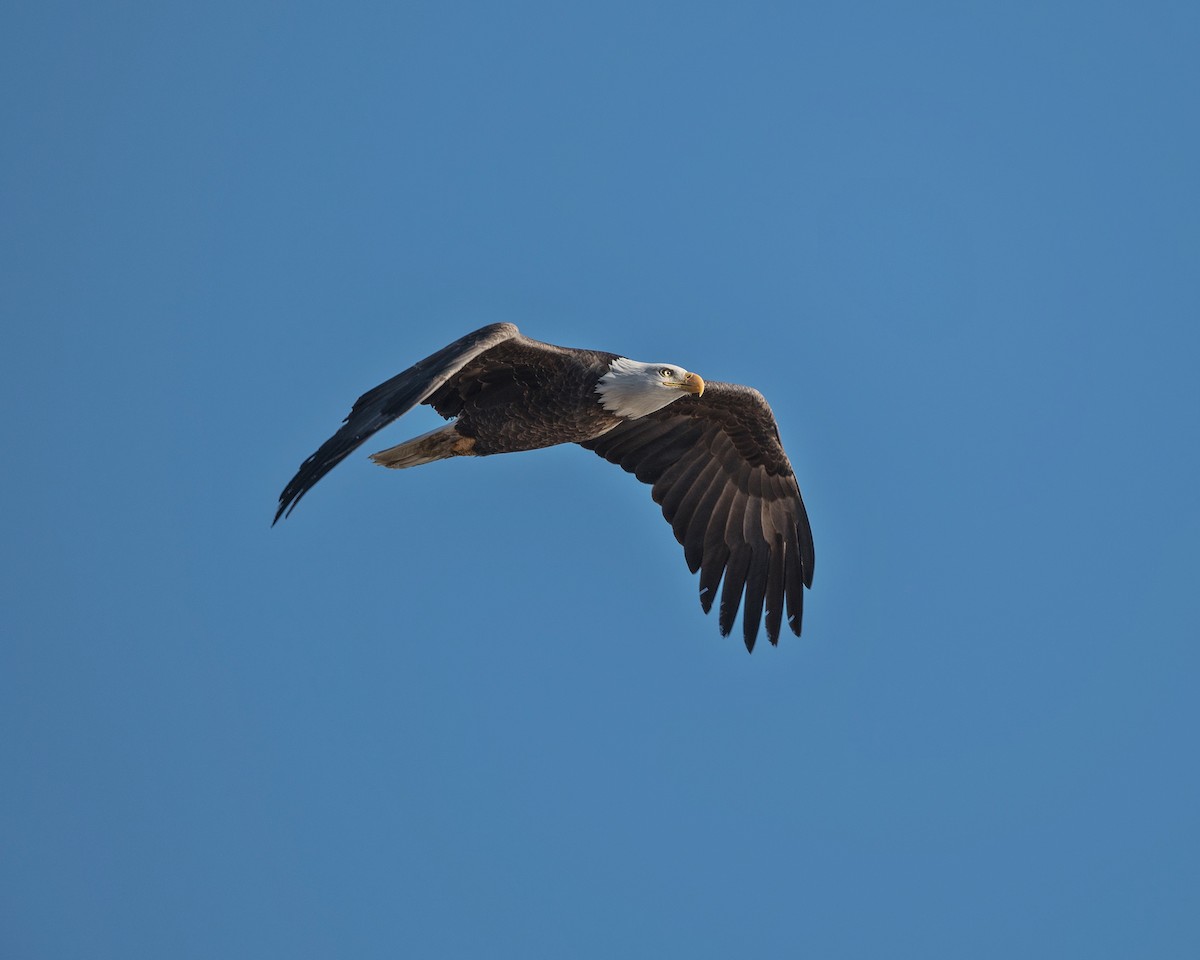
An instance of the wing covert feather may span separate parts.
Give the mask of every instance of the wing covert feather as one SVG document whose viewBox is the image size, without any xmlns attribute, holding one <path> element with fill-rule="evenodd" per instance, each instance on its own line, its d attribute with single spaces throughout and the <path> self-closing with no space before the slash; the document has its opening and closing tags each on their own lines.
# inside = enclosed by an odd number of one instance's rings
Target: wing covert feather
<svg viewBox="0 0 1200 960">
<path fill-rule="evenodd" d="M 624 422 L 601 437 L 581 444 L 652 486 L 651 492 L 683 548 L 688 569 L 699 574 L 701 608 L 708 613 L 720 587 L 719 624 L 722 634 L 729 633 L 741 606 L 744 643 L 752 650 L 764 614 L 768 640 L 776 644 L 786 608 L 789 629 L 800 635 L 804 588 L 811 585 L 814 559 L 810 527 L 795 477 L 779 439 L 778 429 L 768 404 L 758 391 L 737 385 L 709 382 L 702 397 L 685 397 L 644 418 Z"/>
<path fill-rule="evenodd" d="M 516 326 L 508 323 L 497 323 L 482 328 L 455 341 L 404 371 L 363 394 L 354 404 L 343 425 L 317 451 L 304 461 L 293 478 L 282 491 L 273 524 L 292 511 L 307 492 L 331 470 L 373 434 L 429 397 L 472 360 L 501 343 L 518 338 L 523 340 Z"/>
</svg>

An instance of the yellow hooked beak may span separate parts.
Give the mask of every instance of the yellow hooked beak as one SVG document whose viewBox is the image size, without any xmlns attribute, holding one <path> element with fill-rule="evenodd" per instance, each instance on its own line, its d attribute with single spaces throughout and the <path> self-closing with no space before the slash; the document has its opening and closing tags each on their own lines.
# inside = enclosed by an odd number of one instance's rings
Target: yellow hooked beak
<svg viewBox="0 0 1200 960">
<path fill-rule="evenodd" d="M 701 397 L 705 388 L 705 383 L 702 377 L 695 373 L 687 373 L 679 387 L 684 391 Z"/>
</svg>

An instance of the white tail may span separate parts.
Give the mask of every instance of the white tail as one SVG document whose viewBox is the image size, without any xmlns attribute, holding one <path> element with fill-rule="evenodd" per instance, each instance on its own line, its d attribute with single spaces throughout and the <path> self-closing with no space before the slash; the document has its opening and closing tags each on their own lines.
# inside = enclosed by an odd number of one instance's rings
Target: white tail
<svg viewBox="0 0 1200 960">
<path fill-rule="evenodd" d="M 402 469 L 456 456 L 471 455 L 474 439 L 460 435 L 455 429 L 455 424 L 451 423 L 370 456 L 374 462 L 389 468 Z"/>
</svg>

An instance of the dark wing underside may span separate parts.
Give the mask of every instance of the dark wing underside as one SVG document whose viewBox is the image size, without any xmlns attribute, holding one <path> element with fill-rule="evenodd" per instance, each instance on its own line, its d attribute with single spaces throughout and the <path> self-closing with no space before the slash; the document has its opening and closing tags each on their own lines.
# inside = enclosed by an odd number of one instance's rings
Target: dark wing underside
<svg viewBox="0 0 1200 960">
<path fill-rule="evenodd" d="M 800 635 L 804 588 L 812 584 L 814 552 L 809 523 L 793 471 L 781 445 L 772 411 L 758 390 L 709 381 L 701 398 L 685 397 L 643 419 L 626 421 L 599 438 L 581 444 L 652 486 L 652 494 L 683 548 L 690 571 L 700 573 L 700 600 L 705 613 L 709 611 L 723 577 L 718 621 L 723 636 L 731 631 L 744 593 L 743 635 L 746 648 L 752 651 L 765 607 L 765 624 L 770 643 L 777 643 L 785 605 L 789 629 Z"/>
<path fill-rule="evenodd" d="M 292 510 L 309 489 L 370 436 L 427 399 L 472 360 L 503 343 L 514 340 L 525 341 L 514 324 L 499 323 L 484 327 L 459 339 L 361 396 L 354 404 L 342 427 L 303 463 L 281 494 L 274 523 Z"/>
</svg>

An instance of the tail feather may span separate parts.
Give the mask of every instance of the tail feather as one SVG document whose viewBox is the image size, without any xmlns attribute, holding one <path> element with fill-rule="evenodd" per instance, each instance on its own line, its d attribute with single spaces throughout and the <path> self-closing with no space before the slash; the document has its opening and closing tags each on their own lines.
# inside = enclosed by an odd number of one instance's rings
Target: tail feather
<svg viewBox="0 0 1200 960">
<path fill-rule="evenodd" d="M 456 456 L 470 455 L 474 442 L 473 438 L 463 436 L 456 431 L 455 424 L 451 423 L 382 451 L 372 454 L 370 459 L 376 463 L 389 468 L 402 469 Z"/>
</svg>

